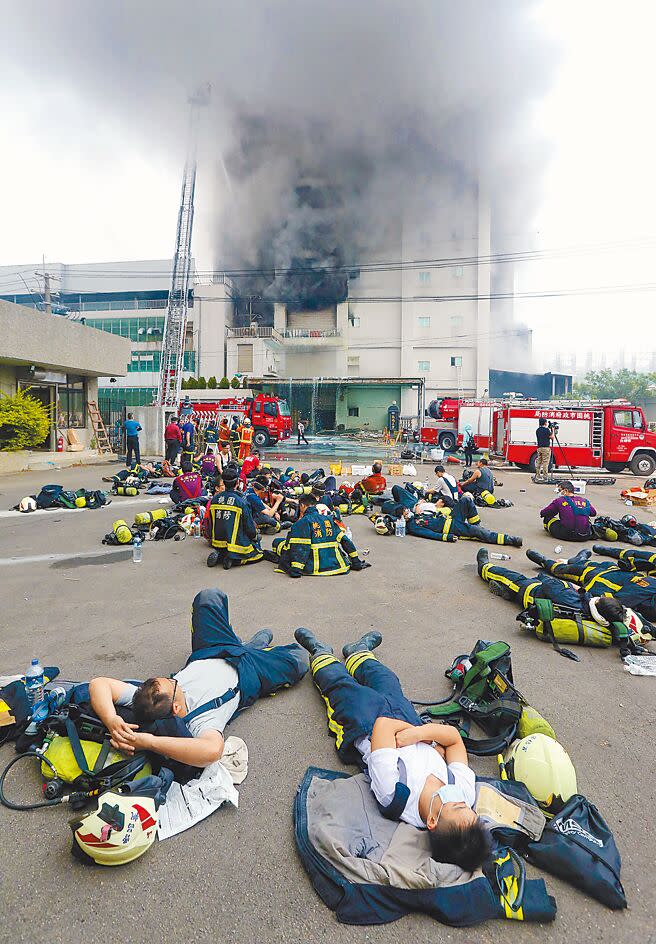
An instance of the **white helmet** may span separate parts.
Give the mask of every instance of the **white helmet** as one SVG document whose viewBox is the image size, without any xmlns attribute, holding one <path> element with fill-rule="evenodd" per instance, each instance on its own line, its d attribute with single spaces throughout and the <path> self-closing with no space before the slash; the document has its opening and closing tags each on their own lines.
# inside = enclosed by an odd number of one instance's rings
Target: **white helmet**
<svg viewBox="0 0 656 944">
<path fill-rule="evenodd" d="M 143 855 L 155 840 L 158 820 L 155 801 L 151 797 L 107 791 L 98 798 L 96 809 L 70 824 L 74 835 L 73 854 L 79 857 L 86 856 L 99 865 L 114 866 L 127 863 Z"/>
<path fill-rule="evenodd" d="M 33 512 L 37 510 L 37 505 L 35 499 L 31 496 L 25 496 L 20 502 L 18 508 L 20 512 L 26 513 Z"/>
</svg>

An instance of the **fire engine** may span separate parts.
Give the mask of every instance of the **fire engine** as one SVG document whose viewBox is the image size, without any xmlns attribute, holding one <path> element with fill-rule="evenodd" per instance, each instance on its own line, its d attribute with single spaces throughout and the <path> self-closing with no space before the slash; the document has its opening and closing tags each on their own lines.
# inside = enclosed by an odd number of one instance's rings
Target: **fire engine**
<svg viewBox="0 0 656 944">
<path fill-rule="evenodd" d="M 656 470 L 656 434 L 649 429 L 642 409 L 622 400 L 612 401 L 537 401 L 517 399 L 499 400 L 473 400 L 447 398 L 431 403 L 428 411 L 432 421 L 420 430 L 421 443 L 436 444 L 447 450 L 462 442 L 465 426 L 470 425 L 479 447 L 520 467 L 534 471 L 537 453 L 535 430 L 541 417 L 546 418 L 553 431 L 552 462 L 555 467 L 575 467 L 604 468 L 614 473 L 621 472 L 628 466 L 635 475 L 648 477 Z"/>
<path fill-rule="evenodd" d="M 290 411 L 287 402 L 272 395 L 255 393 L 247 389 L 240 390 L 238 395 L 210 389 L 193 391 L 192 398 L 181 402 L 180 407 L 181 415 L 192 412 L 204 426 L 212 419 L 218 422 L 225 416 L 231 421 L 233 416 L 249 418 L 254 429 L 253 442 L 259 449 L 290 437 L 292 428 Z"/>
<path fill-rule="evenodd" d="M 625 401 L 601 402 L 579 401 L 548 401 L 544 403 L 522 401 L 504 404 L 493 412 L 493 440 L 489 451 L 495 455 L 500 456 L 522 468 L 535 469 L 537 450 L 535 432 L 540 418 L 546 418 L 553 432 L 552 448 L 553 464 L 557 467 L 570 466 L 575 467 L 604 468 L 613 473 L 622 472 L 627 466 L 635 475 L 648 477 L 656 470 L 656 434 L 649 429 L 642 409 Z"/>
</svg>

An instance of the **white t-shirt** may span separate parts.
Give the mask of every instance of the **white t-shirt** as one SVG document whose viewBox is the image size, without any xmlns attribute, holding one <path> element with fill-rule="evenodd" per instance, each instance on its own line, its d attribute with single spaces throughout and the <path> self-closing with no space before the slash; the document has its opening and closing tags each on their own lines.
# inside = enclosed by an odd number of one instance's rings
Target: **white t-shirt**
<svg viewBox="0 0 656 944">
<path fill-rule="evenodd" d="M 222 695 L 229 689 L 236 689 L 238 685 L 238 675 L 236 670 L 223 659 L 201 659 L 191 663 L 174 676 L 184 693 L 189 714 L 198 707 Z M 188 726 L 192 736 L 196 737 L 209 728 L 221 732 L 239 708 L 239 692 L 234 697 L 219 707 L 203 713 L 192 719 Z M 127 683 L 126 690 L 116 704 L 130 706 L 137 687 Z"/>
<path fill-rule="evenodd" d="M 372 752 L 369 738 L 362 738 L 354 744 L 361 754 L 369 774 L 372 790 L 379 803 L 386 806 L 392 801 L 396 785 L 399 781 L 405 782 L 411 792 L 400 820 L 425 830 L 426 826 L 419 813 L 419 799 L 429 776 L 433 775 L 445 785 L 448 781 L 447 764 L 440 754 L 428 743 L 422 742 L 401 748 L 380 748 Z M 466 804 L 473 809 L 475 802 L 475 774 L 466 764 L 452 762 L 449 767 L 458 786 L 462 789 Z"/>
<path fill-rule="evenodd" d="M 458 490 L 457 483 L 454 477 L 448 473 L 444 473 L 442 476 L 438 477 L 435 487 L 436 492 L 443 495 L 447 498 L 452 499 L 458 495 Z"/>
</svg>

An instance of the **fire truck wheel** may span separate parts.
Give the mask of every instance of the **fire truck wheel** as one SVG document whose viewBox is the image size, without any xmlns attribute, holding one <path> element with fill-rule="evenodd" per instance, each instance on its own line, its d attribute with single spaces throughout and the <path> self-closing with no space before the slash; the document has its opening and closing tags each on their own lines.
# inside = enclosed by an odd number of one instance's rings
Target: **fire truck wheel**
<svg viewBox="0 0 656 944">
<path fill-rule="evenodd" d="M 617 462 L 607 462 L 604 464 L 604 468 L 611 473 L 616 474 L 621 473 L 626 467 L 625 463 Z"/>
<path fill-rule="evenodd" d="M 455 449 L 456 445 L 456 438 L 454 434 L 450 433 L 443 433 L 439 438 L 439 447 L 447 451 L 451 451 Z"/>
<path fill-rule="evenodd" d="M 270 443 L 270 438 L 267 429 L 256 429 L 254 433 L 253 440 L 256 447 L 261 448 L 268 446 Z"/>
<path fill-rule="evenodd" d="M 653 455 L 646 453 L 639 453 L 630 461 L 630 468 L 632 473 L 637 476 L 646 477 L 650 476 L 656 468 L 656 460 Z"/>
<path fill-rule="evenodd" d="M 528 468 L 531 473 L 534 474 L 536 473 L 537 456 L 537 452 L 535 452 L 530 459 Z M 549 464 L 549 471 L 553 470 L 555 466 L 554 460 L 552 455 Z"/>
</svg>

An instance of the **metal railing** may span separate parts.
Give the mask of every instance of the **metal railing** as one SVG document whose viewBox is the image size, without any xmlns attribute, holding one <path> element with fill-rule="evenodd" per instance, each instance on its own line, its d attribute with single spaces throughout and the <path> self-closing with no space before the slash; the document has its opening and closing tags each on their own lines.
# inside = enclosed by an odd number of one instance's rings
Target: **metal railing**
<svg viewBox="0 0 656 944">
<path fill-rule="evenodd" d="M 275 328 L 258 326 L 259 327 L 246 327 L 240 328 L 226 327 L 226 331 L 227 337 L 238 338 L 269 338 L 281 343 L 282 339 L 281 335 Z"/>
<path fill-rule="evenodd" d="M 287 339 L 328 338 L 332 338 L 341 336 L 341 331 L 337 329 L 290 328 L 281 332 L 283 338 Z"/>
</svg>

